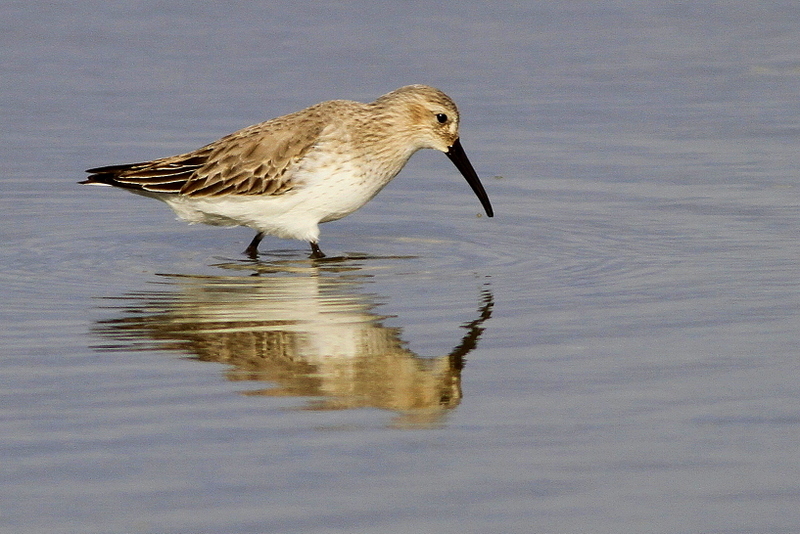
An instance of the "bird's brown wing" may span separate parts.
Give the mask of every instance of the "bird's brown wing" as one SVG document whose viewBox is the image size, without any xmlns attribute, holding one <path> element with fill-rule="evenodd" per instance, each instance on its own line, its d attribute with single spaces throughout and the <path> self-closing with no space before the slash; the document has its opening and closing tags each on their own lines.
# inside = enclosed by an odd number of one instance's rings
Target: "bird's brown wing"
<svg viewBox="0 0 800 534">
<path fill-rule="evenodd" d="M 104 184 L 148 192 L 180 194 L 195 197 L 210 197 L 222 195 L 280 195 L 295 187 L 292 179 L 293 171 L 304 156 L 316 143 L 325 124 L 318 113 L 309 113 L 313 108 L 252 126 L 234 133 L 192 152 L 148 162 L 100 167 L 87 170 L 91 174 L 83 184 Z"/>
</svg>

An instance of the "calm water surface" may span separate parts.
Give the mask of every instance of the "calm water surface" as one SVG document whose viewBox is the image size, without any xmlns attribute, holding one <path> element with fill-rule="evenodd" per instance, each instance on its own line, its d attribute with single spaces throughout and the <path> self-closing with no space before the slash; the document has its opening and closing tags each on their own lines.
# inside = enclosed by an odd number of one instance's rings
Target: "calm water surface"
<svg viewBox="0 0 800 534">
<path fill-rule="evenodd" d="M 12 3 L 3 8 L 0 57 L 0 205 L 3 215 L 0 257 L 0 531 L 19 533 L 180 533 L 527 532 L 800 533 L 800 187 L 800 7 L 795 3 L 623 2 L 446 3 L 440 6 L 316 3 L 277 7 L 196 2 L 190 10 L 169 2 L 75 2 L 67 6 Z M 396 181 L 357 214 L 321 228 L 326 261 L 309 261 L 305 244 L 267 238 L 255 263 L 240 254 L 252 237 L 250 230 L 186 226 L 161 204 L 118 191 L 76 186 L 85 167 L 155 158 L 195 148 L 237 129 L 332 97 L 368 100 L 407 83 L 429 83 L 449 92 L 462 108 L 462 141 L 495 206 L 496 218 L 479 217 L 481 206 L 447 159 L 431 151 L 417 154 Z"/>
</svg>

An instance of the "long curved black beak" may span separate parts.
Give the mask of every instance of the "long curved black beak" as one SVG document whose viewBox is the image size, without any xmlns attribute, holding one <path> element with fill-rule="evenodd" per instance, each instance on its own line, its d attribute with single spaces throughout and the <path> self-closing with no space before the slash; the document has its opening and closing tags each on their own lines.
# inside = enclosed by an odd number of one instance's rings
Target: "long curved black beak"
<svg viewBox="0 0 800 534">
<path fill-rule="evenodd" d="M 460 143 L 460 139 L 456 139 L 454 143 L 449 148 L 446 154 L 465 178 L 480 201 L 488 217 L 493 217 L 493 210 L 488 197 L 480 181 L 478 176 L 467 157 Z"/>
</svg>

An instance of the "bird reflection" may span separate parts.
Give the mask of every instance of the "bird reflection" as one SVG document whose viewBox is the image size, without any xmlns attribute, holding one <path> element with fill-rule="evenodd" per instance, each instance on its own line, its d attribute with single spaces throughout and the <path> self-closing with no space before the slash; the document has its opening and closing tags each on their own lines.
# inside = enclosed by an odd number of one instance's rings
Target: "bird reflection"
<svg viewBox="0 0 800 534">
<path fill-rule="evenodd" d="M 370 279 L 352 262 L 282 262 L 264 264 L 228 264 L 220 267 L 251 270 L 255 276 L 221 276 L 213 277 L 162 275 L 154 290 L 124 294 L 121 317 L 98 322 L 95 333 L 114 342 L 100 347 L 107 350 L 153 349 L 181 351 L 199 360 L 229 364 L 227 379 L 235 381 L 265 381 L 271 385 L 245 394 L 252 395 L 307 397 L 306 409 L 329 410 L 369 407 L 397 412 L 396 426 L 433 426 L 461 402 L 461 375 L 465 356 L 475 348 L 493 309 L 493 296 L 486 287 L 482 291 L 474 320 L 460 326 L 464 331 L 458 344 L 445 356 L 421 357 L 409 350 L 401 337 L 402 329 L 383 325 L 385 318 L 374 311 L 380 298 L 363 290 Z"/>
</svg>

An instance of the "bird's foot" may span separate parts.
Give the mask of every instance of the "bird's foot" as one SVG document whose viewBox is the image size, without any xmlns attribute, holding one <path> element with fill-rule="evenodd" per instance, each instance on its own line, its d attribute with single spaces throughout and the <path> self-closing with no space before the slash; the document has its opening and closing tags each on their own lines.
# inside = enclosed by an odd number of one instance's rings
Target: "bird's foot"
<svg viewBox="0 0 800 534">
<path fill-rule="evenodd" d="M 318 259 L 326 257 L 326 256 L 321 250 L 316 242 L 310 242 L 310 244 L 312 251 L 310 257 L 312 259 Z"/>
</svg>

